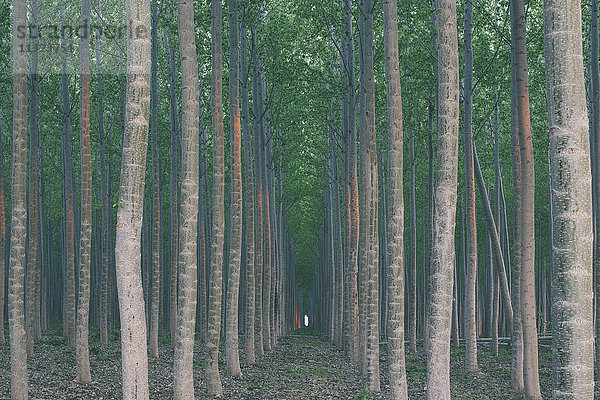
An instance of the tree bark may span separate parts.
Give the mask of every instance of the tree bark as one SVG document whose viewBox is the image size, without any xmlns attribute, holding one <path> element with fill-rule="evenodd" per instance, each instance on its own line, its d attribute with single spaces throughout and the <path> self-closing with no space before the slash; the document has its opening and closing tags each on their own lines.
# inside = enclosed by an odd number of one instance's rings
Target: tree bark
<svg viewBox="0 0 600 400">
<path fill-rule="evenodd" d="M 534 220 L 535 186 L 533 148 L 530 122 L 526 38 L 526 22 L 525 18 L 523 0 L 511 0 L 511 28 L 514 41 L 513 49 L 516 86 L 516 101 L 517 105 L 521 186 L 520 190 L 521 202 L 520 212 L 521 216 L 520 225 L 521 234 L 520 239 L 520 300 L 524 350 L 523 367 L 525 398 L 530 399 L 541 399 L 538 365 L 538 350 L 536 324 L 535 281 L 534 269 L 535 261 L 535 243 Z"/>
<path fill-rule="evenodd" d="M 401 91 L 398 56 L 398 33 L 397 0 L 387 0 L 383 2 L 384 22 L 384 41 L 386 86 L 387 92 L 388 129 L 389 185 L 390 192 L 389 239 L 388 282 L 389 301 L 388 308 L 388 350 L 391 399 L 408 399 L 405 364 L 404 332 L 404 237 L 403 160 L 403 136 Z M 411 237 L 416 245 L 415 237 Z M 416 341 L 416 328 L 414 333 Z"/>
<path fill-rule="evenodd" d="M 435 216 L 433 228 L 434 234 L 430 272 L 431 281 L 428 328 L 428 365 L 427 382 L 429 400 L 450 399 L 450 381 L 449 377 L 450 351 L 450 340 L 454 253 L 454 238 L 458 157 L 459 92 L 456 0 L 437 0 L 436 18 L 438 51 L 438 97 L 439 107 L 438 130 L 438 156 L 434 211 Z"/>
<path fill-rule="evenodd" d="M 546 79 L 548 110 L 548 124 L 550 128 L 550 152 L 552 177 L 553 235 L 552 341 L 553 345 L 553 399 L 592 399 L 594 395 L 594 339 L 593 296 L 593 226 L 589 142 L 581 30 L 581 5 L 579 1 L 550 0 L 544 3 L 544 36 L 546 63 Z"/>
<path fill-rule="evenodd" d="M 231 221 L 231 243 L 228 273 L 228 280 L 226 324 L 226 364 L 228 374 L 238 378 L 242 377 L 239 358 L 238 325 L 238 311 L 242 242 L 242 183 L 241 160 L 241 126 L 239 102 L 239 84 L 238 71 L 239 67 L 238 14 L 237 0 L 229 0 L 229 34 L 230 47 L 229 75 L 230 121 L 232 146 L 231 153 L 231 166 L 232 170 L 231 187 L 232 200 L 230 209 Z"/>
<path fill-rule="evenodd" d="M 206 371 L 208 390 L 212 396 L 221 396 L 223 392 L 218 367 L 218 357 L 221 322 L 222 274 L 224 233 L 224 134 L 222 104 L 222 7 L 221 0 L 212 0 L 212 27 L 211 31 L 212 53 L 212 112 L 213 134 L 213 225 L 211 261 L 211 277 L 209 301 L 208 330 L 208 355 Z"/>
<path fill-rule="evenodd" d="M 81 38 L 80 47 L 80 82 L 81 86 L 80 147 L 81 171 L 81 226 L 79 258 L 79 295 L 77 307 L 77 332 L 76 345 L 77 375 L 75 380 L 80 383 L 87 383 L 91 382 L 89 359 L 89 346 L 88 342 L 89 328 L 90 284 L 91 262 L 92 220 L 92 179 L 90 125 L 90 93 L 89 80 L 90 76 L 89 67 L 89 30 L 91 5 L 89 0 L 82 0 L 81 20 L 82 26 L 88 26 L 88 34 Z"/>
<path fill-rule="evenodd" d="M 127 95 L 125 125 L 120 185 L 120 193 L 118 205 L 115 254 L 117 286 L 121 325 L 122 371 L 123 400 L 144 400 L 149 398 L 146 325 L 141 274 L 141 233 L 149 115 L 150 85 L 150 68 L 151 44 L 147 32 L 139 36 L 128 36 L 127 45 Z M 151 27 L 150 8 L 149 0 L 127 0 L 127 19 L 134 30 Z"/>
<path fill-rule="evenodd" d="M 26 38 L 19 35 L 17 28 L 27 26 L 27 14 L 26 0 L 13 0 L 13 36 L 12 45 L 13 75 L 13 129 L 11 199 L 11 222 L 8 297 L 11 380 L 11 399 L 16 400 L 28 400 L 28 387 L 27 364 L 24 294 L 26 230 L 27 216 L 26 191 L 27 159 L 27 53 L 22 49 L 26 47 Z"/>
</svg>

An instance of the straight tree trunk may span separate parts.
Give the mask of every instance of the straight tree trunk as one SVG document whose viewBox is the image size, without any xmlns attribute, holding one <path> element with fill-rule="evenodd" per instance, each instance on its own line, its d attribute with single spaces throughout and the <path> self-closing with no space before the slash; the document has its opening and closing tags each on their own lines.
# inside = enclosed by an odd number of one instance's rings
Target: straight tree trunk
<svg viewBox="0 0 600 400">
<path fill-rule="evenodd" d="M 158 130 L 158 90 L 157 73 L 158 65 L 157 61 L 158 45 L 157 31 L 158 25 L 157 0 L 152 0 L 151 6 L 152 22 L 153 23 L 151 37 L 152 42 L 151 53 L 151 106 L 152 110 L 151 114 L 152 166 L 152 239 L 151 241 L 152 251 L 151 255 L 152 259 L 151 286 L 150 311 L 150 325 L 149 344 L 151 357 L 158 358 L 159 315 L 160 293 L 160 276 L 161 272 L 160 265 L 160 169 L 158 155 L 158 146 L 157 142 Z"/>
<path fill-rule="evenodd" d="M 414 134 L 409 127 L 409 133 L 410 137 L 409 148 L 410 178 L 410 219 L 411 239 L 410 246 L 409 295 L 409 346 L 411 354 L 416 354 L 417 350 L 417 335 L 416 326 L 417 318 L 416 314 L 417 300 L 417 239 L 416 216 L 415 181 L 415 169 Z"/>
<path fill-rule="evenodd" d="M 248 39 L 245 18 L 242 18 L 240 30 L 241 40 L 240 44 L 241 56 L 240 66 L 241 68 L 241 105 L 243 145 L 244 168 L 245 172 L 244 183 L 246 196 L 244 198 L 244 207 L 246 211 L 246 236 L 245 240 L 246 258 L 246 286 L 247 290 L 246 297 L 245 352 L 246 358 L 246 362 L 250 365 L 255 364 L 255 341 L 254 337 L 255 307 L 255 240 L 254 197 L 255 193 L 254 186 L 254 165 L 252 155 L 252 148 L 249 121 L 249 100 L 248 87 L 249 79 L 247 45 Z M 244 8 L 242 8 L 242 14 L 244 14 Z"/>
<path fill-rule="evenodd" d="M 6 231 L 6 222 L 4 184 L 4 152 L 1 138 L 0 141 L 0 345 L 4 345 L 6 341 L 5 334 L 4 323 L 5 319 L 4 315 L 5 295 L 5 271 Z M 3 114 L 1 107 L 0 108 L 0 118 L 2 118 Z M 0 139 L 2 136 L 2 130 L 0 126 Z"/>
<path fill-rule="evenodd" d="M 40 271 L 39 258 L 39 209 L 37 189 L 38 167 L 37 161 L 38 151 L 38 97 L 40 80 L 38 74 L 38 52 L 31 52 L 30 74 L 31 87 L 29 116 L 30 140 L 29 180 L 28 215 L 28 231 L 26 290 L 26 313 L 27 351 L 28 357 L 32 357 L 34 352 L 35 330 L 36 322 L 35 317 L 38 300 L 36 294 L 36 278 Z M 38 20 L 38 1 L 32 0 L 30 7 L 30 20 L 32 24 L 36 24 Z M 38 42 L 36 37 L 31 37 L 32 45 L 36 46 Z"/>
<path fill-rule="evenodd" d="M 350 343 L 349 344 L 349 353 L 352 361 L 357 365 L 359 352 L 358 341 L 359 326 L 358 307 L 358 255 L 359 237 L 358 233 L 359 227 L 359 201 L 357 168 L 356 121 L 355 110 L 356 104 L 354 64 L 354 45 L 352 21 L 352 4 L 350 0 L 342 0 L 344 13 L 345 24 L 344 31 L 346 48 L 344 49 L 345 53 L 347 77 L 347 104 L 346 108 L 347 130 L 347 149 L 348 208 L 349 218 L 348 253 L 348 305 L 349 311 L 348 326 Z"/>
<path fill-rule="evenodd" d="M 10 341 L 11 395 L 11 400 L 28 400 L 28 387 L 27 364 L 24 294 L 26 229 L 27 217 L 26 191 L 27 161 L 27 53 L 21 50 L 26 46 L 26 38 L 19 35 L 17 28 L 27 26 L 27 11 L 26 0 L 13 0 L 12 4 L 13 12 L 13 38 L 12 42 L 13 78 L 13 129 L 11 199 L 11 219 L 10 252 L 8 283 L 9 337 Z"/>
<path fill-rule="evenodd" d="M 466 198 L 466 265 L 465 288 L 464 316 L 465 356 L 465 362 L 467 369 L 470 373 L 476 373 L 479 369 L 477 359 L 476 301 L 477 265 L 477 231 L 475 197 L 475 184 L 473 160 L 473 149 L 472 120 L 473 98 L 472 80 L 473 76 L 473 59 L 472 36 L 473 5 L 472 1 L 465 1 L 464 31 L 465 63 L 464 92 L 464 146 L 465 168 Z"/>
<path fill-rule="evenodd" d="M 119 198 L 117 215 L 115 251 L 117 288 L 121 323 L 122 381 L 123 400 L 145 400 L 149 398 L 146 324 L 141 272 L 141 235 L 144 187 L 149 119 L 151 44 L 146 33 L 140 36 L 128 36 L 127 45 L 127 94 L 125 124 Z M 127 0 L 127 19 L 135 32 L 151 26 L 150 9 L 149 0 Z"/>
<path fill-rule="evenodd" d="M 208 355 L 206 371 L 208 391 L 213 396 L 221 396 L 223 392 L 218 367 L 218 360 L 221 320 L 222 274 L 224 232 L 224 134 L 222 104 L 222 5 L 221 0 L 212 0 L 212 27 L 211 31 L 212 53 L 212 108 L 213 142 L 213 225 L 211 261 L 211 277 L 209 301 L 208 330 Z"/>
<path fill-rule="evenodd" d="M 242 183 L 241 160 L 241 126 L 239 102 L 239 87 L 238 72 L 239 68 L 238 13 L 237 0 L 229 0 L 229 34 L 230 48 L 229 75 L 229 97 L 231 137 L 232 144 L 231 155 L 231 166 L 232 170 L 231 187 L 232 200 L 229 212 L 231 216 L 230 258 L 229 256 L 226 325 L 226 339 L 225 348 L 227 373 L 238 378 L 242 377 L 239 358 L 238 325 L 238 309 L 242 244 Z"/>
<path fill-rule="evenodd" d="M 527 62 L 526 41 L 526 24 L 523 0 L 511 0 L 511 27 L 514 38 L 513 53 L 517 96 L 516 100 L 518 117 L 518 124 L 521 190 L 520 253 L 520 300 L 524 350 L 523 367 L 525 399 L 541 399 L 538 365 L 538 349 L 536 325 L 535 280 L 534 270 L 535 258 L 534 208 L 535 200 L 535 184 L 533 150 L 530 121 Z"/>
<path fill-rule="evenodd" d="M 402 108 L 398 53 L 398 23 L 397 0 L 387 0 L 383 2 L 384 24 L 384 38 L 385 68 L 388 120 L 388 142 L 390 203 L 389 216 L 389 237 L 388 284 L 389 300 L 387 317 L 388 321 L 388 349 L 391 399 L 408 400 L 405 364 L 404 337 L 404 244 L 403 236 L 404 228 L 403 173 L 403 143 Z M 416 343 L 416 328 L 414 334 Z M 411 146 L 413 141 L 411 136 Z"/>
<path fill-rule="evenodd" d="M 182 179 L 179 235 L 178 256 L 178 284 L 177 327 L 174 354 L 174 398 L 178 400 L 194 400 L 193 362 L 197 291 L 197 241 L 199 162 L 198 152 L 199 114 L 199 90 L 198 67 L 195 38 L 194 21 L 194 0 L 179 0 L 178 7 L 179 42 L 180 46 L 182 81 L 182 98 L 181 171 Z"/>
<path fill-rule="evenodd" d="M 450 399 L 450 329 L 451 329 L 455 217 L 457 194 L 459 102 L 458 54 L 456 0 L 437 0 L 436 18 L 438 51 L 438 101 L 439 107 L 438 130 L 438 155 L 435 200 L 434 236 L 430 270 L 431 280 L 428 327 L 427 376 L 428 400 Z"/>
<path fill-rule="evenodd" d="M 89 38 L 89 34 L 80 39 L 80 82 L 81 86 L 80 147 L 81 171 L 81 226 L 79 258 L 79 296 L 77 306 L 77 326 L 76 349 L 77 373 L 75 380 L 80 383 L 87 383 L 91 382 L 89 359 L 89 346 L 88 342 L 89 328 L 90 286 L 91 262 L 92 220 L 92 174 L 90 128 L 90 107 Z M 88 34 L 89 29 L 91 5 L 89 0 L 82 0 L 81 17 L 81 26 L 88 26 Z"/>
<path fill-rule="evenodd" d="M 552 332 L 553 352 L 553 399 L 593 399 L 594 393 L 593 248 L 593 226 L 589 142 L 581 30 L 581 5 L 579 1 L 550 0 L 544 3 L 544 12 L 546 75 L 552 180 L 553 226 Z"/>
</svg>

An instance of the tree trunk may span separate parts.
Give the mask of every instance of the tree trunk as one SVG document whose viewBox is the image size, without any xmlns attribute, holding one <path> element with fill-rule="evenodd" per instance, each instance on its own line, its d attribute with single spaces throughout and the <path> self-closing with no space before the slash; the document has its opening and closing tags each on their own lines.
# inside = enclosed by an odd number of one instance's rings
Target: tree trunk
<svg viewBox="0 0 600 400">
<path fill-rule="evenodd" d="M 388 130 L 389 184 L 390 193 L 389 224 L 389 236 L 388 285 L 389 296 L 388 313 L 388 350 L 391 399 L 408 399 L 405 364 L 404 336 L 404 220 L 403 179 L 403 144 L 402 109 L 398 53 L 398 33 L 397 0 L 388 0 L 383 2 L 384 14 L 384 36 L 385 72 L 387 95 Z M 411 136 L 411 149 L 413 141 Z M 416 328 L 414 333 L 416 341 Z"/>
<path fill-rule="evenodd" d="M 160 236 L 160 169 L 158 155 L 158 146 L 157 142 L 158 130 L 158 88 L 157 75 L 158 65 L 157 61 L 158 45 L 158 40 L 157 36 L 158 26 L 157 0 L 152 0 L 151 6 L 152 20 L 153 21 L 151 38 L 152 42 L 151 53 L 151 106 L 152 110 L 151 114 L 152 166 L 152 229 L 151 252 L 152 264 L 151 281 L 150 314 L 150 323 L 149 344 L 151 357 L 158 358 L 159 315 L 160 293 Z"/>
<path fill-rule="evenodd" d="M 464 147 L 466 194 L 466 265 L 465 288 L 464 317 L 465 354 L 467 370 L 471 373 L 476 373 L 479 369 L 477 361 L 477 351 L 476 306 L 477 258 L 477 233 L 475 197 L 475 185 L 473 159 L 472 113 L 473 105 L 473 90 L 472 86 L 473 70 L 472 30 L 471 25 L 473 18 L 473 5 L 472 1 L 465 1 L 464 31 L 465 63 L 464 92 Z"/>
<path fill-rule="evenodd" d="M 181 400 L 194 400 L 193 362 L 197 291 L 197 235 L 199 168 L 198 146 L 199 120 L 199 88 L 198 69 L 194 25 L 194 5 L 192 0 L 179 0 L 178 7 L 179 42 L 180 46 L 182 81 L 182 96 L 181 173 L 182 177 L 181 202 L 178 234 L 180 242 L 178 246 L 178 282 L 177 329 L 174 353 L 174 398 Z"/>
<path fill-rule="evenodd" d="M 13 77 L 13 125 L 12 166 L 11 193 L 11 221 L 8 296 L 11 381 L 11 399 L 16 400 L 28 400 L 28 387 L 27 364 L 24 294 L 26 232 L 27 214 L 26 194 L 27 156 L 27 54 L 23 49 L 26 45 L 26 38 L 17 34 L 18 27 L 27 26 L 27 12 L 26 1 L 13 0 L 13 39 L 12 43 Z"/>
<path fill-rule="evenodd" d="M 438 33 L 437 37 L 438 49 L 438 97 L 439 107 L 438 130 L 438 154 L 435 202 L 434 236 L 430 269 L 431 279 L 428 330 L 428 370 L 427 377 L 428 399 L 450 399 L 450 382 L 449 375 L 450 353 L 449 349 L 451 322 L 454 251 L 454 237 L 458 159 L 459 90 L 456 0 L 437 0 L 436 22 Z"/>
<path fill-rule="evenodd" d="M 212 0 L 212 27 L 211 32 L 212 46 L 212 113 L 213 135 L 213 225 L 211 261 L 211 277 L 209 303 L 208 330 L 208 355 L 206 371 L 208 391 L 212 396 L 221 396 L 223 392 L 218 367 L 218 357 L 221 322 L 222 274 L 224 231 L 224 134 L 222 104 L 222 7 L 221 0 Z"/>
<path fill-rule="evenodd" d="M 417 287 L 416 283 L 417 277 L 417 239 L 416 216 L 415 181 L 415 171 L 414 134 L 409 127 L 409 133 L 410 137 L 409 148 L 410 178 L 410 220 L 411 240 L 410 245 L 409 296 L 410 301 L 409 306 L 409 346 L 411 354 L 416 354 L 417 350 L 417 338 L 416 325 L 417 319 L 416 315 L 417 299 Z"/>
<path fill-rule="evenodd" d="M 89 35 L 85 35 L 80 41 L 80 82 L 81 86 L 80 147 L 81 171 L 81 226 L 79 258 L 79 296 L 77 306 L 77 330 L 76 345 L 77 375 L 75 380 L 80 383 L 87 383 L 91 382 L 89 359 L 89 346 L 88 342 L 89 328 L 90 285 L 91 263 L 92 217 L 92 176 L 91 153 L 90 124 L 89 49 Z M 81 20 L 82 26 L 89 26 L 91 4 L 89 0 L 82 0 Z"/>
<path fill-rule="evenodd" d="M 581 5 L 579 1 L 570 2 L 551 0 L 544 3 L 546 74 L 552 179 L 553 227 L 553 281 L 552 295 L 553 389 L 552 394 L 554 399 L 592 399 L 594 395 L 593 266 L 593 228 L 588 128 L 581 31 Z"/>
<path fill-rule="evenodd" d="M 0 140 L 0 345 L 4 345 L 6 341 L 4 325 L 5 317 L 4 311 L 5 299 L 5 275 L 6 271 L 5 266 L 6 236 L 6 222 L 4 184 L 4 153 L 1 138 Z M 4 116 L 0 105 L 0 119 Z M 2 136 L 2 130 L 0 126 L 0 139 Z"/>
<path fill-rule="evenodd" d="M 255 238 L 254 197 L 255 193 L 254 184 L 254 162 L 252 156 L 252 150 L 251 137 L 249 123 L 249 98 L 248 87 L 249 79 L 247 45 L 248 39 L 245 18 L 242 18 L 240 30 L 241 38 L 240 48 L 241 52 L 241 59 L 240 63 L 241 71 L 241 103 L 244 167 L 245 172 L 244 183 L 246 196 L 244 198 L 244 207 L 246 211 L 246 236 L 245 240 L 246 258 L 246 286 L 247 290 L 246 301 L 245 349 L 246 361 L 250 365 L 255 364 L 255 340 L 254 336 L 255 304 Z M 242 15 L 246 9 L 242 7 Z"/>
<path fill-rule="evenodd" d="M 149 116 L 151 44 L 149 40 L 133 40 L 128 36 L 127 51 L 127 92 L 126 113 L 120 185 L 120 194 L 118 204 L 115 253 L 117 286 L 121 325 L 122 371 L 123 400 L 144 400 L 149 398 L 147 347 L 145 312 L 141 274 L 141 236 L 143 199 L 147 146 L 147 137 Z M 149 0 L 127 0 L 127 19 L 134 29 L 151 26 L 150 9 Z"/>
<path fill-rule="evenodd" d="M 536 325 L 535 282 L 534 268 L 535 262 L 535 243 L 534 220 L 535 188 L 534 163 L 530 121 L 526 43 L 526 25 L 523 0 L 511 0 L 511 26 L 514 39 L 513 51 L 516 76 L 517 104 L 521 186 L 520 194 L 521 198 L 520 245 L 520 300 L 524 350 L 523 366 L 525 398 L 530 399 L 541 399 L 539 382 L 538 359 L 538 349 Z"/>
<path fill-rule="evenodd" d="M 242 183 L 241 160 L 241 135 L 239 99 L 239 87 L 238 74 L 239 64 L 238 23 L 238 9 L 237 0 L 229 0 L 230 55 L 229 68 L 230 123 L 232 144 L 231 155 L 231 167 L 232 171 L 231 186 L 232 201 L 230 210 L 231 220 L 230 255 L 229 260 L 226 323 L 226 364 L 228 374 L 238 378 L 242 376 L 239 359 L 238 326 L 238 311 L 242 242 Z"/>
</svg>

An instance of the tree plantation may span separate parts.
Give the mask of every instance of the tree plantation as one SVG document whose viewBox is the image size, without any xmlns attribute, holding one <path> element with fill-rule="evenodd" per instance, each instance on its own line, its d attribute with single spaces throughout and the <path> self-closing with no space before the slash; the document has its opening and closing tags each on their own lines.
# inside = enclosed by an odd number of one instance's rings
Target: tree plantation
<svg viewBox="0 0 600 400">
<path fill-rule="evenodd" d="M 414 2 L 391 0 L 62 0 L 0 0 L 0 109 L 0 399 L 430 399 L 600 399 L 600 289 L 600 60 L 599 1 L 559 0 L 437 0 Z"/>
</svg>

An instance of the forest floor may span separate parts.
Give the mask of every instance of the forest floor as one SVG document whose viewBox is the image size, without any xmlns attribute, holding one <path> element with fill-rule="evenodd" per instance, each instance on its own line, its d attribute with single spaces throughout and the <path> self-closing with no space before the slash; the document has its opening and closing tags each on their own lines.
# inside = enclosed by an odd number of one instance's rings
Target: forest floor
<svg viewBox="0 0 600 400">
<path fill-rule="evenodd" d="M 226 376 L 223 369 L 221 375 L 225 399 L 271 400 L 294 399 L 389 399 L 389 389 L 387 375 L 387 349 L 384 343 L 381 348 L 382 393 L 373 394 L 365 390 L 365 380 L 343 354 L 322 335 L 308 328 L 304 328 L 286 337 L 280 338 L 278 345 L 264 356 L 258 357 L 256 365 L 250 366 L 242 363 L 243 379 L 234 379 Z M 85 385 L 74 383 L 75 363 L 74 352 L 69 349 L 58 328 L 51 331 L 36 343 L 34 357 L 28 361 L 30 381 L 30 394 L 32 398 L 48 400 L 63 399 L 88 399 L 101 400 L 121 398 L 121 362 L 118 333 L 111 334 L 109 347 L 105 349 L 100 348 L 97 330 L 93 332 L 90 341 L 90 360 L 93 383 Z M 510 349 L 501 346 L 499 356 L 492 356 L 489 346 L 479 345 L 480 372 L 474 376 L 467 373 L 464 368 L 464 348 L 452 348 L 451 360 L 452 366 L 451 386 L 454 399 L 516 399 L 520 397 L 510 388 Z M 172 399 L 172 355 L 169 338 L 161 338 L 159 359 L 149 359 L 150 398 L 160 400 Z M 416 355 L 407 354 L 407 374 L 410 399 L 425 399 L 426 362 L 423 351 L 420 347 Z M 195 393 L 197 399 L 211 399 L 206 387 L 204 375 L 204 347 L 197 341 L 194 360 L 195 378 Z M 550 398 L 551 380 L 551 353 L 544 345 L 540 350 L 540 375 L 543 398 Z M 10 367 L 9 346 L 0 346 L 0 399 L 9 396 Z M 600 398 L 600 392 L 597 388 L 596 398 Z"/>
</svg>

